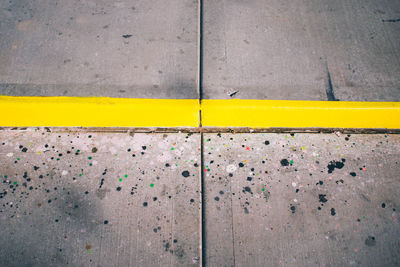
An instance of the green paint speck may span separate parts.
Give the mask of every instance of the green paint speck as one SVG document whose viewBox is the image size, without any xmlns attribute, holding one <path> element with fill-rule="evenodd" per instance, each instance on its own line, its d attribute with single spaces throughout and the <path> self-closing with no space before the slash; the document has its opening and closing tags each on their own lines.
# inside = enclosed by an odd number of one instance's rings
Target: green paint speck
<svg viewBox="0 0 400 267">
<path fill-rule="evenodd" d="M 264 192 L 266 190 L 263 188 L 260 190 Z"/>
<path fill-rule="evenodd" d="M 17 158 L 17 160 L 20 160 L 20 158 Z"/>
<path fill-rule="evenodd" d="M 82 176 L 82 174 L 79 174 L 79 176 Z"/>
<path fill-rule="evenodd" d="M 150 187 L 154 187 L 154 184 L 152 183 L 151 182 Z"/>
<path fill-rule="evenodd" d="M 89 248 L 88 253 L 91 253 L 93 251 L 90 249 Z"/>
<path fill-rule="evenodd" d="M 93 158 L 92 157 L 88 157 L 89 160 Z"/>
<path fill-rule="evenodd" d="M 92 166 L 92 163 L 90 163 L 89 166 Z"/>
<path fill-rule="evenodd" d="M 122 178 L 119 178 L 119 181 L 122 182 Z"/>
<path fill-rule="evenodd" d="M 127 178 L 128 176 L 129 175 L 125 174 L 124 177 Z"/>
<path fill-rule="evenodd" d="M 14 185 L 18 185 L 18 182 L 16 181 L 15 180 Z"/>
<path fill-rule="evenodd" d="M 173 146 L 171 149 L 172 150 L 174 150 Z"/>
</svg>

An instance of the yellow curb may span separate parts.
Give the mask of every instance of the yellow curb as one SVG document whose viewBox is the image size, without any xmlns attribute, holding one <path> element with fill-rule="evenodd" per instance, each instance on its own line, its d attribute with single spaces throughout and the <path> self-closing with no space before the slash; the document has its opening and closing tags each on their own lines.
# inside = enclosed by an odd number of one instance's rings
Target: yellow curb
<svg viewBox="0 0 400 267">
<path fill-rule="evenodd" d="M 28 97 L 0 96 L 0 126 L 9 127 L 36 127 L 40 126 L 57 127 L 199 127 L 200 123 L 199 111 L 201 110 L 201 126 L 206 127 L 227 127 L 272 128 L 276 127 L 289 128 L 375 128 L 400 129 L 400 102 L 350 102 L 328 101 L 297 101 L 275 100 L 202 100 L 200 105 L 198 99 L 140 99 L 97 97 Z"/>
<path fill-rule="evenodd" d="M 186 99 L 182 100 L 178 99 L 140 99 L 118 98 L 96 97 L 22 97 L 0 96 L 0 125 L 8 127 L 15 126 L 21 127 L 38 126 L 89 127 L 194 127 L 199 127 L 199 101 L 195 99 L 191 100 Z"/>
<path fill-rule="evenodd" d="M 377 128 L 400 129 L 400 102 L 355 102 L 323 101 L 297 101 L 275 100 L 236 100 L 203 100 L 201 105 L 202 113 L 202 125 L 205 127 L 240 127 L 263 128 L 279 127 L 298 128 L 306 128 L 310 127 L 325 128 Z"/>
</svg>

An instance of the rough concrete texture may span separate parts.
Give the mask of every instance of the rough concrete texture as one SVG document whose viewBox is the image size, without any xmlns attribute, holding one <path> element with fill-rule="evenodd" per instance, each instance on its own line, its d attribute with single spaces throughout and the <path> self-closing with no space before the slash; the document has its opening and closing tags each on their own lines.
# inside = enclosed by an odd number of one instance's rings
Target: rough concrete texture
<svg viewBox="0 0 400 267">
<path fill-rule="evenodd" d="M 300 0 L 295 3 L 277 0 L 222 0 L 218 1 L 204 0 L 203 5 L 202 81 L 204 98 L 282 99 L 309 100 L 400 101 L 400 1 L 386 0 Z M 198 98 L 199 46 L 198 40 L 199 0 L 108 1 L 104 0 L 37 1 L 21 0 L 17 1 L 0 1 L 0 94 L 44 96 L 52 95 L 169 98 Z"/>
<path fill-rule="evenodd" d="M 18 1 L 0 1 L 0 94 L 40 96 L 98 96 L 152 98 L 198 98 L 197 85 L 198 70 L 197 66 L 198 2 L 193 0 L 154 0 L 150 1 L 132 0 L 109 1 L 105 0 L 74 0 L 62 1 L 46 0 L 40 1 L 20 0 Z"/>
<path fill-rule="evenodd" d="M 43 131 L 0 131 L 0 219 L 1 233 L 0 260 L 1 266 L 183 266 L 199 265 L 200 257 L 200 209 L 201 205 L 199 168 L 200 164 L 200 136 L 183 134 L 142 134 L 72 133 L 51 133 Z"/>
<path fill-rule="evenodd" d="M 400 189 L 400 135 L 389 135 L 293 134 L 204 134 L 204 140 L 206 244 L 207 266 L 400 266 L 400 235 L 399 214 L 400 202 L 398 196 Z"/>
<path fill-rule="evenodd" d="M 205 98 L 281 99 L 302 100 L 384 101 L 400 101 L 400 2 L 389 0 L 378 1 L 374 0 L 301 0 L 296 2 L 275 0 L 223 0 L 219 1 L 205 0 L 203 21 L 204 39 L 203 89 Z"/>
</svg>

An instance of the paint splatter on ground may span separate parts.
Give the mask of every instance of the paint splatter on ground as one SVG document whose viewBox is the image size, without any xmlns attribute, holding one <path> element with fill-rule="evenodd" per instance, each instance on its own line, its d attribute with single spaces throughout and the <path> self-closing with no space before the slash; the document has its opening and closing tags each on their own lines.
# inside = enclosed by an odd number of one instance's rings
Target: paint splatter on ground
<svg viewBox="0 0 400 267">
<path fill-rule="evenodd" d="M 7 240 L 7 245 L 0 246 L 0 261 L 2 266 L 90 266 L 94 265 L 115 266 L 117 258 L 120 265 L 189 265 L 200 256 L 199 241 L 200 217 L 200 161 L 200 135 L 176 134 L 146 134 L 62 133 L 33 131 L 0 131 L 0 224 L 2 228 L 2 241 Z M 170 146 L 176 147 L 172 152 Z"/>
<path fill-rule="evenodd" d="M 400 261 L 399 242 L 400 230 L 398 213 L 400 185 L 400 135 L 392 135 L 278 134 L 204 134 L 203 165 L 200 161 L 200 134 L 146 134 L 60 133 L 35 130 L 15 131 L 0 131 L 0 218 L 3 240 L 7 240 L 8 246 L 0 246 L 0 259 L 3 265 L 96 265 L 113 266 L 118 261 L 122 265 L 198 265 L 200 255 L 201 171 L 205 179 L 206 251 L 208 266 L 249 265 L 288 265 L 292 266 L 331 265 L 397 265 Z"/>
<path fill-rule="evenodd" d="M 213 162 L 205 174 L 207 233 L 207 260 L 210 266 L 230 266 L 235 264 L 246 266 L 346 266 L 350 265 L 369 266 L 394 266 L 400 264 L 400 230 L 398 209 L 400 204 L 398 196 L 400 189 L 400 135 L 361 135 L 307 134 L 206 134 L 204 139 L 209 139 L 204 148 L 204 158 L 206 162 Z M 220 200 L 215 201 L 216 194 Z"/>
</svg>

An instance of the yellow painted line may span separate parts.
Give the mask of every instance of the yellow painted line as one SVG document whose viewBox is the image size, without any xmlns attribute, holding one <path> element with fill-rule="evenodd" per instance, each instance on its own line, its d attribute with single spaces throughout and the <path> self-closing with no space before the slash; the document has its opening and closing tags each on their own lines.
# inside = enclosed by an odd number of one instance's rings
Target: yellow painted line
<svg viewBox="0 0 400 267">
<path fill-rule="evenodd" d="M 377 128 L 400 129 L 400 102 L 370 102 L 306 101 L 266 100 L 202 100 L 201 107 L 198 99 L 139 99 L 96 97 L 24 97 L 0 96 L 0 126 L 17 127 L 42 126 L 67 127 L 199 127 L 199 112 L 201 108 L 202 127 L 238 127 L 261 128 L 283 127 L 292 128 Z"/>
<path fill-rule="evenodd" d="M 199 101 L 195 99 L 191 100 L 186 99 L 182 100 L 174 99 L 140 99 L 93 97 L 22 97 L 0 96 L 0 125 L 13 127 L 42 126 L 81 127 L 199 127 Z"/>
<path fill-rule="evenodd" d="M 238 100 L 203 100 L 201 105 L 202 113 L 202 125 L 205 127 L 240 127 L 263 128 L 279 127 L 298 128 L 316 127 L 321 128 L 377 128 L 400 129 L 400 102 L 370 102 L 308 101 L 264 100 Z"/>
</svg>

